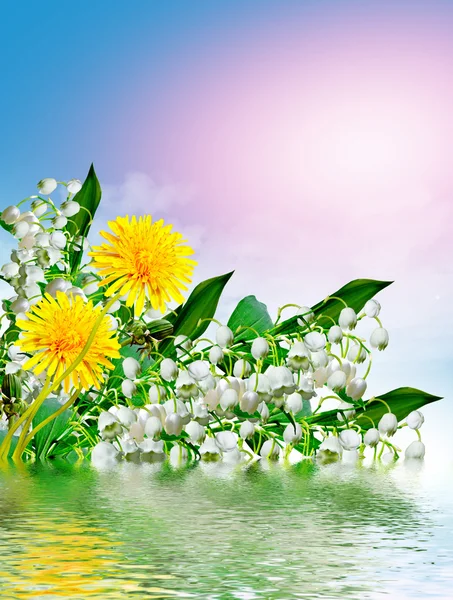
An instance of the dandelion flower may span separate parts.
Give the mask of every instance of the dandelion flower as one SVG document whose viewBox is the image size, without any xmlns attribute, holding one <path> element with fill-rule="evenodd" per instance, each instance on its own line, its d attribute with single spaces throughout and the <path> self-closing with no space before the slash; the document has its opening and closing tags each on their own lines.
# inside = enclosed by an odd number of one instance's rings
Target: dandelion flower
<svg viewBox="0 0 453 600">
<path fill-rule="evenodd" d="M 107 223 L 113 233 L 102 231 L 101 235 L 109 242 L 93 248 L 89 255 L 93 257 L 95 265 L 103 279 L 100 285 L 108 286 L 104 295 L 111 296 L 119 291 L 122 296 L 127 295 L 126 306 L 135 305 L 135 314 L 141 314 L 147 296 L 153 308 L 165 312 L 165 303 L 174 300 L 180 303 L 184 300 L 180 290 L 187 290 L 186 283 L 191 283 L 191 276 L 196 262 L 186 257 L 193 254 L 192 248 L 183 244 L 182 234 L 171 231 L 172 225 L 164 225 L 163 220 L 153 222 L 150 215 L 143 217 L 121 217 Z"/>
<path fill-rule="evenodd" d="M 71 366 L 81 353 L 91 333 L 102 307 L 93 307 L 92 301 L 85 303 L 81 296 L 67 296 L 58 290 L 54 299 L 48 292 L 43 299 L 33 306 L 27 314 L 27 320 L 17 320 L 17 325 L 23 330 L 16 344 L 22 352 L 34 354 L 23 366 L 24 370 L 32 369 L 37 376 L 46 370 L 48 375 L 57 379 Z M 119 344 L 114 331 L 111 330 L 109 317 L 107 314 L 102 321 L 86 354 L 81 362 L 64 380 L 64 390 L 69 391 L 71 384 L 88 390 L 92 385 L 99 389 L 104 368 L 112 369 L 113 366 L 109 359 L 120 357 Z"/>
</svg>

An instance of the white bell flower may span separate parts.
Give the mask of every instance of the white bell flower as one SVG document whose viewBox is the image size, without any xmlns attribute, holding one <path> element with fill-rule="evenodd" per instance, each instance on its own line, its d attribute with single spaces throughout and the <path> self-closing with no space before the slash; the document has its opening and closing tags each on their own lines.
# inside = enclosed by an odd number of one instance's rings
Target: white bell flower
<svg viewBox="0 0 453 600">
<path fill-rule="evenodd" d="M 137 421 L 137 415 L 133 410 L 126 406 L 120 405 L 116 414 L 117 418 L 121 423 L 123 425 L 128 428 Z"/>
<path fill-rule="evenodd" d="M 377 327 L 372 333 L 370 339 L 370 344 L 372 347 L 381 351 L 385 349 L 388 345 L 389 341 L 389 335 L 387 330 L 382 327 Z"/>
<path fill-rule="evenodd" d="M 49 267 L 54 265 L 62 259 L 62 255 L 61 251 L 54 248 L 49 247 L 40 249 L 36 252 L 38 264 L 43 268 L 46 269 Z"/>
<path fill-rule="evenodd" d="M 269 352 L 269 344 L 266 339 L 262 337 L 258 337 L 253 340 L 251 347 L 251 353 L 255 360 L 266 358 Z"/>
<path fill-rule="evenodd" d="M 257 392 L 261 400 L 261 401 L 268 402 L 272 399 L 270 383 L 268 378 L 265 374 L 259 373 L 253 373 L 247 381 L 247 387 L 248 391 L 253 391 Z"/>
<path fill-rule="evenodd" d="M 203 395 L 207 393 L 210 390 L 214 390 L 216 387 L 216 380 L 212 374 L 209 374 L 207 377 L 199 381 L 198 382 L 198 386 L 200 389 Z"/>
<path fill-rule="evenodd" d="M 193 345 L 192 340 L 187 336 L 182 334 L 177 336 L 174 340 L 174 345 L 176 349 L 177 355 L 178 357 L 182 356 L 186 356 L 188 352 L 192 349 Z"/>
<path fill-rule="evenodd" d="M 14 235 L 19 239 L 23 238 L 24 237 L 28 234 L 30 227 L 29 223 L 26 221 L 19 221 L 15 223 L 14 228 Z"/>
<path fill-rule="evenodd" d="M 328 338 L 329 342 L 333 344 L 337 344 L 341 342 L 343 338 L 343 332 L 341 327 L 337 325 L 333 325 L 329 330 L 328 334 Z"/>
<path fill-rule="evenodd" d="M 5 365 L 5 373 L 6 375 L 11 374 L 18 374 L 20 377 L 22 370 L 22 362 L 12 361 L 11 362 L 7 362 Z"/>
<path fill-rule="evenodd" d="M 295 415 L 301 411 L 303 406 L 303 399 L 300 393 L 295 392 L 287 396 L 286 403 L 286 410 L 294 415 Z"/>
<path fill-rule="evenodd" d="M 80 210 L 80 204 L 75 201 L 69 200 L 61 204 L 60 209 L 61 212 L 65 217 L 70 218 L 76 215 Z"/>
<path fill-rule="evenodd" d="M 231 329 L 227 326 L 219 326 L 216 332 L 216 341 L 218 345 L 222 348 L 226 348 L 232 344 L 234 339 L 234 335 Z"/>
<path fill-rule="evenodd" d="M 114 447 L 111 443 L 105 441 L 101 441 L 94 447 L 91 453 L 91 461 L 95 467 L 106 467 L 113 466 L 117 461 L 120 455 L 118 449 Z"/>
<path fill-rule="evenodd" d="M 290 348 L 288 352 L 287 359 L 287 363 L 288 367 L 296 371 L 301 370 L 305 371 L 309 369 L 310 365 L 310 353 L 308 349 L 303 342 L 295 342 Z"/>
<path fill-rule="evenodd" d="M 255 432 L 255 428 L 254 424 L 247 420 L 246 420 L 241 423 L 241 424 L 239 432 L 239 435 L 243 440 L 252 438 Z"/>
<path fill-rule="evenodd" d="M 280 453 L 280 447 L 276 441 L 268 439 L 263 444 L 260 450 L 260 456 L 269 460 L 278 460 Z"/>
<path fill-rule="evenodd" d="M 217 365 L 218 363 L 223 361 L 224 357 L 224 353 L 221 347 L 216 345 L 215 345 L 210 349 L 209 356 L 209 360 L 213 365 Z"/>
<path fill-rule="evenodd" d="M 177 413 L 171 413 L 166 416 L 165 422 L 165 430 L 168 435 L 173 435 L 180 436 L 183 426 L 183 420 L 181 416 Z"/>
<path fill-rule="evenodd" d="M 244 378 L 249 377 L 249 376 L 251 372 L 251 366 L 249 362 L 243 359 L 240 359 L 235 362 L 233 369 L 233 375 L 238 378 Z"/>
<path fill-rule="evenodd" d="M 357 322 L 357 316 L 354 310 L 349 307 L 344 307 L 340 313 L 339 318 L 339 326 L 344 330 L 352 330 L 356 328 Z"/>
<path fill-rule="evenodd" d="M 24 354 L 22 353 L 20 347 L 16 345 L 12 344 L 14 345 L 9 346 L 7 353 L 10 360 L 15 361 L 21 362 L 25 362 L 29 358 Z"/>
<path fill-rule="evenodd" d="M 56 189 L 57 185 L 57 181 L 53 178 L 44 178 L 38 182 L 37 187 L 40 193 L 44 195 L 49 195 Z"/>
<path fill-rule="evenodd" d="M 405 450 L 405 459 L 415 459 L 420 460 L 424 458 L 425 454 L 425 446 L 422 441 L 416 440 L 411 443 Z"/>
<path fill-rule="evenodd" d="M 205 440 L 198 450 L 203 460 L 218 460 L 221 456 L 221 451 L 215 439 L 207 436 Z"/>
<path fill-rule="evenodd" d="M 298 423 L 295 424 L 289 423 L 285 429 L 283 435 L 284 440 L 286 444 L 295 445 L 299 443 L 302 437 L 302 432 L 301 425 Z"/>
<path fill-rule="evenodd" d="M 258 406 L 257 409 L 260 414 L 262 423 L 266 423 L 268 421 L 270 414 L 269 408 L 265 402 L 261 402 Z"/>
<path fill-rule="evenodd" d="M 163 428 L 162 422 L 160 418 L 156 416 L 150 416 L 146 421 L 144 431 L 147 437 L 153 439 L 159 436 Z"/>
<path fill-rule="evenodd" d="M 345 387 L 347 379 L 346 374 L 341 370 L 337 370 L 331 374 L 328 378 L 327 382 L 327 386 L 333 391 L 339 391 Z"/>
<path fill-rule="evenodd" d="M 412 429 L 417 430 L 423 425 L 424 421 L 424 416 L 420 411 L 416 410 L 414 410 L 407 416 L 406 421 L 407 425 Z"/>
<path fill-rule="evenodd" d="M 48 207 L 47 203 L 39 199 L 33 201 L 31 205 L 32 211 L 35 215 L 38 218 L 42 216 L 46 212 Z"/>
<path fill-rule="evenodd" d="M 178 376 L 179 370 L 177 364 L 173 360 L 169 358 L 164 358 L 160 364 L 160 375 L 165 381 L 170 382 L 175 380 Z"/>
<path fill-rule="evenodd" d="M 128 434 L 127 434 L 129 438 L 134 440 L 137 442 L 142 442 L 144 438 L 144 428 L 141 422 L 137 420 L 137 421 L 130 426 Z"/>
<path fill-rule="evenodd" d="M 38 233 L 35 237 L 35 245 L 41 248 L 46 248 L 50 246 L 50 234 L 46 232 L 40 232 L 42 233 Z"/>
<path fill-rule="evenodd" d="M 323 367 L 321 367 L 316 369 L 313 373 L 313 379 L 317 388 L 320 388 L 324 386 L 324 385 L 327 381 L 329 376 L 329 372 L 327 368 Z"/>
<path fill-rule="evenodd" d="M 87 298 L 84 292 L 81 288 L 76 286 L 73 286 L 69 288 L 65 292 L 68 297 L 74 296 L 74 297 L 78 296 L 82 298 L 85 301 L 87 301 Z"/>
<path fill-rule="evenodd" d="M 193 411 L 193 420 L 197 422 L 203 426 L 207 425 L 210 421 L 211 417 L 209 414 L 207 406 L 202 405 L 198 402 L 194 402 L 192 406 L 193 408 L 192 413 Z"/>
<path fill-rule="evenodd" d="M 148 393 L 150 404 L 157 404 L 161 403 L 167 399 L 167 391 L 164 386 L 156 385 L 152 385 L 149 389 Z"/>
<path fill-rule="evenodd" d="M 319 447 L 318 454 L 318 458 L 323 462 L 329 462 L 333 460 L 337 460 L 342 457 L 343 450 L 338 437 L 330 435 L 323 440 Z"/>
<path fill-rule="evenodd" d="M 327 367 L 329 363 L 329 358 L 327 353 L 324 349 L 319 351 L 311 353 L 311 359 L 312 365 L 315 370 L 318 368 L 323 367 Z"/>
<path fill-rule="evenodd" d="M 181 444 L 174 444 L 171 449 L 169 455 L 170 463 L 175 466 L 177 466 L 184 462 L 188 459 L 188 452 L 186 448 Z"/>
<path fill-rule="evenodd" d="M 194 397 L 198 397 L 199 393 L 195 380 L 191 377 L 188 371 L 181 371 L 176 380 L 176 392 L 179 397 L 187 400 Z"/>
<path fill-rule="evenodd" d="M 18 264 L 14 262 L 10 262 L 3 265 L 1 269 L 1 273 L 3 277 L 7 280 L 11 279 L 17 276 L 19 272 L 19 266 Z"/>
<path fill-rule="evenodd" d="M 240 400 L 240 407 L 242 411 L 247 413 L 251 415 L 255 413 L 258 407 L 261 402 L 261 398 L 256 392 L 252 391 L 246 391 L 242 396 Z"/>
<path fill-rule="evenodd" d="M 190 421 L 191 417 L 186 405 L 182 400 L 178 399 L 171 399 L 162 404 L 166 415 L 172 414 L 176 412 L 183 420 L 183 425 L 185 425 Z M 154 407 L 161 407 L 161 405 L 148 405 Z"/>
<path fill-rule="evenodd" d="M 314 380 L 312 376 L 304 376 L 300 378 L 298 386 L 298 390 L 304 400 L 309 400 L 315 396 L 316 396 L 316 392 L 314 390 Z"/>
<path fill-rule="evenodd" d="M 370 428 L 366 433 L 364 437 L 364 443 L 368 446 L 372 448 L 376 447 L 378 444 L 380 440 L 380 434 L 378 429 L 374 428 Z"/>
<path fill-rule="evenodd" d="M 341 402 L 338 407 L 339 411 L 338 413 L 337 411 L 337 419 L 340 421 L 350 420 L 355 416 L 356 412 L 354 408 L 350 403 L 346 402 Z"/>
<path fill-rule="evenodd" d="M 211 375 L 208 361 L 197 360 L 188 365 L 188 371 L 190 375 L 194 380 L 199 381 L 203 380 Z"/>
<path fill-rule="evenodd" d="M 30 307 L 30 304 L 26 298 L 20 297 L 19 297 L 11 303 L 10 310 L 16 314 L 21 313 L 27 313 Z"/>
<path fill-rule="evenodd" d="M 366 302 L 366 303 L 364 307 L 364 311 L 367 316 L 371 318 L 377 317 L 380 313 L 381 307 L 380 303 L 376 300 L 375 299 L 371 299 Z"/>
<path fill-rule="evenodd" d="M 139 444 L 139 446 L 142 453 L 141 459 L 147 462 L 161 461 L 165 459 L 164 446 L 163 440 L 155 441 L 149 438 L 148 438 Z"/>
<path fill-rule="evenodd" d="M 378 426 L 379 432 L 383 435 L 387 434 L 389 436 L 393 436 L 396 431 L 397 431 L 398 423 L 397 417 L 392 413 L 385 413 L 379 421 Z"/>
<path fill-rule="evenodd" d="M 8 225 L 12 225 L 17 222 L 21 214 L 19 209 L 17 206 L 11 205 L 4 209 L 2 213 L 0 218 Z"/>
<path fill-rule="evenodd" d="M 128 357 L 123 360 L 122 365 L 123 370 L 124 374 L 128 379 L 135 380 L 140 372 L 141 368 L 139 361 L 132 357 Z"/>
<path fill-rule="evenodd" d="M 351 399 L 358 400 L 362 398 L 367 388 L 367 382 L 363 379 L 358 377 L 351 380 L 346 389 L 346 393 Z"/>
<path fill-rule="evenodd" d="M 350 451 L 358 448 L 361 443 L 361 437 L 356 430 L 352 429 L 347 429 L 340 432 L 339 439 L 340 443 L 344 450 Z"/>
<path fill-rule="evenodd" d="M 53 227 L 57 230 L 63 229 L 67 225 L 68 221 L 67 217 L 61 214 L 54 217 L 51 222 Z"/>
<path fill-rule="evenodd" d="M 229 388 L 224 391 L 220 397 L 220 404 L 221 408 L 225 411 L 234 408 L 239 402 L 239 396 L 237 391 L 233 388 Z"/>
<path fill-rule="evenodd" d="M 275 367 L 273 366 L 269 366 L 266 373 L 270 386 L 271 390 L 273 396 L 280 397 L 284 394 L 290 394 L 294 392 L 297 387 L 292 374 L 288 367 L 282 366 Z"/>
<path fill-rule="evenodd" d="M 120 301 L 118 300 L 114 302 L 107 311 L 108 314 L 112 314 L 116 312 L 120 309 L 121 305 Z M 84 291 L 85 295 L 88 294 L 87 289 L 85 286 Z"/>
<path fill-rule="evenodd" d="M 198 445 L 202 443 L 206 436 L 206 432 L 204 427 L 198 422 L 193 420 L 188 423 L 185 427 L 185 430 L 188 435 L 191 442 Z"/>
<path fill-rule="evenodd" d="M 50 245 L 59 250 L 65 249 L 64 248 L 66 247 L 67 239 L 65 235 L 60 231 L 54 231 L 50 236 Z"/>
<path fill-rule="evenodd" d="M 298 316 L 303 317 L 298 319 L 297 320 L 298 325 L 302 327 L 306 326 L 305 322 L 310 324 L 311 323 L 315 320 L 315 315 L 311 308 L 306 306 L 301 306 L 298 310 L 296 314 L 296 316 Z"/>
<path fill-rule="evenodd" d="M 348 360 L 354 363 L 360 364 L 364 362 L 367 358 L 367 354 L 365 350 L 362 345 L 356 343 L 352 343 L 350 347 L 348 353 Z"/>
<path fill-rule="evenodd" d="M 88 296 L 95 293 L 99 290 L 98 279 L 92 275 L 88 275 L 83 278 L 83 282 L 82 284 L 85 294 Z M 119 303 L 121 302 L 117 301 L 111 306 L 118 305 L 115 303 L 121 304 Z"/>
<path fill-rule="evenodd" d="M 73 178 L 67 182 L 67 188 L 68 192 L 74 195 L 80 191 L 82 187 L 82 182 L 78 179 Z"/>
<path fill-rule="evenodd" d="M 207 407 L 208 410 L 213 411 L 217 406 L 219 402 L 219 397 L 218 392 L 214 389 L 208 391 L 205 395 L 202 400 L 202 404 Z"/>
<path fill-rule="evenodd" d="M 304 336 L 304 342 L 306 347 L 312 352 L 316 352 L 320 351 L 324 349 L 326 344 L 326 339 L 325 335 L 317 331 L 313 331 Z"/>
<path fill-rule="evenodd" d="M 105 411 L 100 414 L 98 421 L 98 429 L 102 439 L 107 440 L 111 440 L 122 434 L 122 428 L 121 424 L 117 418 L 110 412 Z"/>
<path fill-rule="evenodd" d="M 122 383 L 121 387 L 123 395 L 127 398 L 132 398 L 135 393 L 136 393 L 137 389 L 136 384 L 132 381 L 128 379 L 124 379 Z"/>
<path fill-rule="evenodd" d="M 217 445 L 222 452 L 231 452 L 237 448 L 237 444 L 238 438 L 237 434 L 231 431 L 226 430 L 216 433 L 215 437 Z"/>
</svg>

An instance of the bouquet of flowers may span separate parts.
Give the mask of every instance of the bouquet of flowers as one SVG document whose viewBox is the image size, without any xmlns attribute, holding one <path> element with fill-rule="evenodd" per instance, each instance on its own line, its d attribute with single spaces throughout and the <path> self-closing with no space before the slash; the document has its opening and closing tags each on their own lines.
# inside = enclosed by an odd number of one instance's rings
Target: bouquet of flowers
<svg viewBox="0 0 453 600">
<path fill-rule="evenodd" d="M 312 307 L 290 304 L 281 307 L 274 321 L 265 306 L 253 296 L 243 297 L 225 324 L 214 319 L 220 296 L 232 273 L 214 277 L 198 284 L 184 301 L 194 270 L 193 250 L 172 227 L 150 217 L 119 217 L 109 223 L 101 245 L 90 247 L 87 237 L 102 195 L 93 166 L 84 182 L 44 179 L 37 184 L 39 193 L 2 210 L 0 224 L 19 241 L 10 261 L 1 267 L 0 276 L 15 292 L 2 302 L 0 357 L 0 461 L 55 457 L 91 457 L 96 464 L 110 464 L 119 460 L 146 461 L 224 460 L 243 463 L 259 459 L 316 458 L 320 463 L 338 460 L 344 455 L 381 457 L 386 448 L 396 460 L 400 451 L 392 436 L 404 426 L 414 430 L 414 440 L 405 451 L 406 458 L 423 458 L 425 450 L 419 431 L 424 419 L 420 407 L 441 398 L 406 386 L 376 397 L 366 394 L 373 353 L 385 350 L 390 338 L 380 319 L 380 303 L 373 297 L 391 282 L 362 279 L 353 281 Z M 58 207 L 51 197 L 57 188 L 66 189 L 65 200 Z M 368 338 L 359 333 L 362 320 L 376 324 Z M 295 314 L 283 320 L 283 313 L 290 309 Z"/>
</svg>

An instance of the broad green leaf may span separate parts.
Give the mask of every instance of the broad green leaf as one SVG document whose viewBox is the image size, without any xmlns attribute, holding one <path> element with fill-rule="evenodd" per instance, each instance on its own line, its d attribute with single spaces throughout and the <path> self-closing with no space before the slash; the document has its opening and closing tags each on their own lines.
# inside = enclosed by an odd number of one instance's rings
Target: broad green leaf
<svg viewBox="0 0 453 600">
<path fill-rule="evenodd" d="M 0 218 L 0 226 L 5 230 L 10 233 L 12 233 L 14 228 L 14 226 L 6 223 Z"/>
<path fill-rule="evenodd" d="M 93 164 L 92 164 L 86 178 L 80 191 L 74 196 L 74 200 L 80 204 L 81 210 L 73 217 L 68 222 L 66 229 L 72 236 L 81 236 L 86 237 L 101 199 L 101 188 L 95 172 Z M 72 273 L 77 270 L 81 262 L 83 254 L 83 250 L 71 252 L 70 263 Z"/>
<path fill-rule="evenodd" d="M 37 432 L 34 438 L 33 443 L 37 458 L 41 458 L 46 457 L 52 444 L 63 434 L 72 415 L 72 411 L 66 408 L 63 412 Z M 47 398 L 39 409 L 33 421 L 33 428 L 34 428 L 62 407 L 56 398 Z"/>
<path fill-rule="evenodd" d="M 231 272 L 226 274 L 206 280 L 196 286 L 179 312 L 177 317 L 173 323 L 174 329 L 173 336 L 185 335 L 194 340 L 201 336 L 206 330 L 211 322 L 205 321 L 199 325 L 199 320 L 213 318 L 221 295 L 226 284 L 234 272 Z M 164 340 L 159 349 L 163 355 L 169 355 L 174 353 L 174 349 L 173 340 Z"/>
<path fill-rule="evenodd" d="M 18 436 L 14 435 L 11 440 L 10 448 L 8 454 L 8 458 L 11 458 L 15 449 L 17 445 L 18 440 Z M 8 432 L 8 430 L 0 430 L 0 445 L 2 444 L 4 439 Z"/>
<path fill-rule="evenodd" d="M 367 279 L 358 279 L 350 282 L 331 295 L 344 300 L 348 306 L 354 309 L 357 313 L 364 307 L 365 303 L 379 292 L 388 286 L 393 282 Z M 339 300 L 329 297 L 329 299 L 319 302 L 311 308 L 318 318 L 318 322 L 322 325 L 327 326 L 332 325 L 331 319 L 337 322 L 340 312 L 344 308 L 344 304 Z M 298 329 L 297 321 L 298 317 L 294 316 L 270 330 L 271 335 L 292 333 Z"/>
<path fill-rule="evenodd" d="M 228 325 L 234 333 L 239 326 L 245 326 L 252 327 L 259 335 L 272 327 L 273 322 L 267 310 L 266 305 L 258 301 L 253 294 L 242 299 L 238 304 L 229 319 Z M 245 329 L 235 335 L 235 341 L 246 340 L 252 339 L 257 336 L 251 330 Z"/>
<path fill-rule="evenodd" d="M 441 397 L 429 394 L 418 389 L 407 387 L 401 387 L 382 395 L 372 398 L 366 403 L 364 407 L 356 407 L 356 415 L 354 419 L 362 428 L 367 429 L 377 425 L 381 417 L 388 412 L 387 405 L 396 416 L 399 422 L 404 420 L 411 411 L 417 410 L 428 404 L 442 399 Z M 337 409 L 313 415 L 307 419 L 311 425 L 335 425 L 339 423 L 337 417 L 338 409 Z"/>
</svg>

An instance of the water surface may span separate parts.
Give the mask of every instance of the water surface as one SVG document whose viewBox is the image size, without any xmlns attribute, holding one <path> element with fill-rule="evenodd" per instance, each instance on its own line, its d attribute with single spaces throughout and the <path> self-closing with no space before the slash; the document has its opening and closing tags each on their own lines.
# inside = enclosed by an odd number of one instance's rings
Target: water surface
<svg viewBox="0 0 453 600">
<path fill-rule="evenodd" d="M 100 599 L 192 598 L 207 599 L 359 599 L 453 598 L 453 481 L 451 469 L 431 474 L 429 467 L 404 464 L 379 468 L 337 465 L 318 468 L 309 461 L 290 466 L 257 464 L 245 469 L 222 464 L 199 464 L 182 470 L 166 466 L 124 464 L 113 470 L 98 471 L 90 466 L 59 463 L 6 469 L 0 476 L 0 598 L 15 599 L 95 598 Z"/>
</svg>

